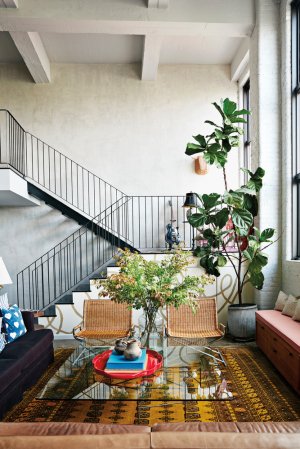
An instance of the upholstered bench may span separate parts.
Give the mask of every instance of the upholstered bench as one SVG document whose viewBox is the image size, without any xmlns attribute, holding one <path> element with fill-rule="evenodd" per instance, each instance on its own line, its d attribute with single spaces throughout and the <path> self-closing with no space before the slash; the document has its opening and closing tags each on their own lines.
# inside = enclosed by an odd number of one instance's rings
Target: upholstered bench
<svg viewBox="0 0 300 449">
<path fill-rule="evenodd" d="M 300 322 L 294 321 L 291 317 L 284 315 L 279 311 L 275 310 L 265 310 L 256 312 L 256 341 L 258 346 L 265 354 L 296 391 L 300 394 Z"/>
</svg>

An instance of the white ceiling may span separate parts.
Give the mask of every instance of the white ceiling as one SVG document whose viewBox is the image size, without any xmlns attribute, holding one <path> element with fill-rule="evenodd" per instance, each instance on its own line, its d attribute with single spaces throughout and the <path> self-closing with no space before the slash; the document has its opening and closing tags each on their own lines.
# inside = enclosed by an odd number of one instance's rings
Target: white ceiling
<svg viewBox="0 0 300 449">
<path fill-rule="evenodd" d="M 84 0 L 21 0 L 0 0 L 0 62 L 5 63 L 24 61 L 35 82 L 42 83 L 51 81 L 51 63 L 141 63 L 141 80 L 155 80 L 159 64 L 231 64 L 231 75 L 234 80 L 249 58 L 249 39 L 255 23 L 255 0 Z"/>
</svg>

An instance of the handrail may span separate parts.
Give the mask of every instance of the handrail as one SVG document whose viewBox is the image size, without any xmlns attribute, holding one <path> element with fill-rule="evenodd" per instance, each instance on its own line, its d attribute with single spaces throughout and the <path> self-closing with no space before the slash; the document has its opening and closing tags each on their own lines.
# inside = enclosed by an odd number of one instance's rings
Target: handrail
<svg viewBox="0 0 300 449">
<path fill-rule="evenodd" d="M 186 220 L 185 211 L 182 207 L 185 196 L 139 196 L 123 197 L 95 217 L 52 248 L 46 253 L 20 272 L 17 276 L 17 286 L 18 302 L 21 307 L 32 308 L 39 310 L 47 308 L 89 275 L 98 270 L 116 253 L 120 244 L 142 250 L 167 250 L 165 238 L 167 224 L 171 223 L 178 231 L 181 236 L 182 245 L 191 249 L 193 242 L 193 236 L 192 229 Z"/>
<path fill-rule="evenodd" d="M 130 242 L 124 233 L 123 229 L 127 229 L 124 223 L 118 223 L 118 233 L 107 230 L 106 221 L 111 222 L 110 215 L 122 207 L 126 208 L 126 202 L 122 198 L 119 201 L 123 200 L 122 204 L 116 206 L 114 210 L 110 213 L 106 210 L 71 234 L 17 274 L 17 291 L 18 303 L 20 307 L 38 310 L 42 310 L 48 307 L 84 279 L 99 269 L 112 258 L 120 246 L 126 244 L 130 246 Z M 101 215 L 101 223 L 99 219 Z"/>
<path fill-rule="evenodd" d="M 5 109 L 0 109 L 0 125 L 1 129 L 0 140 L 0 163 L 6 163 L 12 166 L 28 180 L 39 185 L 42 188 L 61 199 L 76 209 L 84 213 L 91 219 L 104 210 L 111 204 L 126 195 L 120 190 L 71 159 L 31 133 L 26 131 L 13 116 L 10 112 Z"/>
</svg>

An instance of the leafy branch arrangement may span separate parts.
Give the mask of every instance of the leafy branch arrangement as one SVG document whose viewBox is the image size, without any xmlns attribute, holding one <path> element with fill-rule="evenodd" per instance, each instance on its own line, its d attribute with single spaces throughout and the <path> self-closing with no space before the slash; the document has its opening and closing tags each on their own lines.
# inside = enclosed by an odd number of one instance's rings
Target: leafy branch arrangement
<svg viewBox="0 0 300 449">
<path fill-rule="evenodd" d="M 111 300 L 121 303 L 126 303 L 131 308 L 144 310 L 146 319 L 145 332 L 147 337 L 155 327 L 155 318 L 159 308 L 169 305 L 178 306 L 185 304 L 195 307 L 195 299 L 204 292 L 204 286 L 214 282 L 213 278 L 205 274 L 201 276 L 186 276 L 179 280 L 179 275 L 187 268 L 191 261 L 191 253 L 182 250 L 178 250 L 171 254 L 166 256 L 160 263 L 153 261 L 145 260 L 143 256 L 137 253 L 133 253 L 127 249 L 121 250 L 121 253 L 117 260 L 117 264 L 120 268 L 120 272 L 109 277 L 105 283 L 105 291 L 101 293 L 104 296 L 109 296 Z M 146 339 L 146 347 L 148 343 Z"/>
<path fill-rule="evenodd" d="M 273 243 L 272 239 L 275 230 L 269 227 L 261 232 L 254 225 L 254 220 L 258 213 L 258 194 L 263 184 L 262 180 L 266 172 L 260 167 L 253 173 L 246 169 L 241 169 L 248 174 L 248 183 L 235 190 L 228 189 L 226 166 L 229 152 L 235 147 L 239 147 L 239 140 L 244 130 L 238 125 L 247 121 L 242 117 L 251 113 L 247 109 L 238 110 L 236 103 L 227 98 L 219 104 L 212 103 L 220 114 L 223 123 L 219 125 L 209 120 L 205 122 L 214 127 L 212 133 L 206 136 L 199 134 L 193 137 L 197 143 L 187 143 L 186 154 L 190 156 L 200 152 L 209 165 L 215 165 L 223 171 L 225 191 L 223 195 L 216 193 L 197 195 L 199 203 L 196 213 L 191 214 L 188 218 L 190 224 L 199 231 L 198 239 L 203 241 L 203 245 L 196 248 L 195 253 L 200 259 L 200 265 L 205 269 L 207 273 L 218 277 L 220 273 L 219 268 L 225 266 L 228 260 L 232 265 L 237 278 L 238 296 L 239 304 L 242 304 L 242 294 L 247 278 L 255 288 L 262 289 L 264 281 L 263 268 L 268 264 L 268 257 L 263 251 Z M 228 244 L 234 243 L 235 252 L 230 252 Z M 244 263 L 248 264 L 243 274 L 242 267 Z"/>
</svg>

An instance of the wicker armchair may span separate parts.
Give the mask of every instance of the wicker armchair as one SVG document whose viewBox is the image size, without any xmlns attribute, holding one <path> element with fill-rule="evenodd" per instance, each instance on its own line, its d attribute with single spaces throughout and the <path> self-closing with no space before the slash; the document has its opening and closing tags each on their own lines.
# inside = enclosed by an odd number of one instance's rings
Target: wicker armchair
<svg viewBox="0 0 300 449">
<path fill-rule="evenodd" d="M 209 344 L 224 337 L 225 333 L 225 326 L 222 324 L 218 324 L 216 298 L 199 298 L 197 301 L 197 307 L 194 313 L 188 305 L 182 305 L 177 309 L 172 306 L 168 307 L 167 312 L 167 323 L 165 333 L 167 341 L 167 346 L 197 346 L 197 351 L 211 357 L 216 361 L 219 361 L 226 365 L 226 363 L 220 350 L 216 348 L 209 347 Z"/>
<path fill-rule="evenodd" d="M 96 300 L 84 300 L 83 317 L 83 323 L 78 325 L 73 328 L 73 335 L 75 339 L 79 341 L 82 348 L 82 350 L 74 362 L 74 364 L 83 359 L 89 357 L 92 350 L 92 354 L 96 348 L 107 346 L 112 346 L 117 338 L 127 337 L 131 335 L 132 331 L 132 311 L 124 304 L 119 304 L 110 300 L 104 299 L 100 299 Z"/>
</svg>

